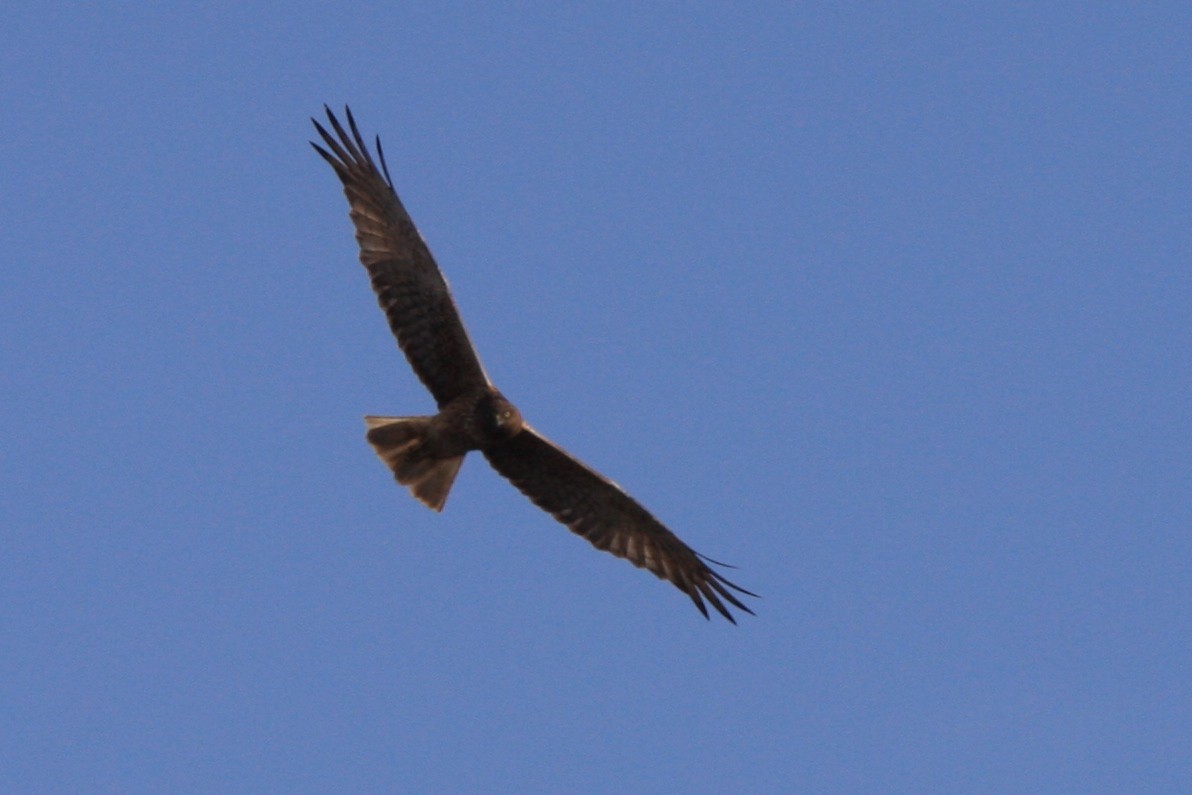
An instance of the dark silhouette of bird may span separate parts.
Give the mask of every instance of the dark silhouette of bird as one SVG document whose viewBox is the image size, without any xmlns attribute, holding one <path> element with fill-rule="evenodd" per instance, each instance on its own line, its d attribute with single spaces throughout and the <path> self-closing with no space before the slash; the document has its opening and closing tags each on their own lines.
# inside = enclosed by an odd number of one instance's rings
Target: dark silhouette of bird
<svg viewBox="0 0 1192 795">
<path fill-rule="evenodd" d="M 361 136 L 350 110 L 344 108 L 350 135 L 329 108 L 324 107 L 334 136 L 315 119 L 311 119 L 326 148 L 312 142 L 312 146 L 332 167 L 343 185 L 363 262 L 390 327 L 415 373 L 435 399 L 439 413 L 432 416 L 366 417 L 368 442 L 401 484 L 426 506 L 440 512 L 466 454 L 475 449 L 534 503 L 597 548 L 623 558 L 676 585 L 707 618 L 705 600 L 729 621 L 736 622 L 725 603 L 752 614 L 734 593 L 757 596 L 731 582 L 708 565 L 722 565 L 695 552 L 622 489 L 538 433 L 490 381 L 462 323 L 444 277 L 394 189 L 379 138 L 375 139 L 380 170 Z"/>
</svg>

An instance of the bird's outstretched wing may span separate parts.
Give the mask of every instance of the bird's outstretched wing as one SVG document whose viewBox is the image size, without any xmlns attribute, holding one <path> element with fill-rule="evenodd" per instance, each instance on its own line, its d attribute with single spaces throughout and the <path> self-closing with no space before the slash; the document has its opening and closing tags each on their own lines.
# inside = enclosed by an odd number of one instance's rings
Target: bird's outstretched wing
<svg viewBox="0 0 1192 795">
<path fill-rule="evenodd" d="M 482 450 L 491 465 L 537 505 L 597 548 L 612 553 L 669 581 L 689 596 L 704 616 L 708 616 L 704 599 L 732 623 L 736 622 L 723 602 L 753 614 L 732 592 L 757 596 L 726 579 L 707 565 L 714 562 L 696 553 L 614 483 L 588 467 L 527 426 L 522 432 L 506 441 Z"/>
<path fill-rule="evenodd" d="M 312 146 L 331 165 L 342 182 L 360 249 L 360 260 L 368 270 L 375 293 L 400 346 L 414 370 L 441 408 L 457 396 L 489 382 L 457 311 L 446 282 L 412 220 L 395 193 L 378 137 L 376 142 L 381 169 L 377 167 L 348 108 L 344 108 L 351 135 L 327 107 L 327 118 L 336 135 L 331 135 L 318 121 L 311 119 L 328 150 L 312 142 Z"/>
</svg>

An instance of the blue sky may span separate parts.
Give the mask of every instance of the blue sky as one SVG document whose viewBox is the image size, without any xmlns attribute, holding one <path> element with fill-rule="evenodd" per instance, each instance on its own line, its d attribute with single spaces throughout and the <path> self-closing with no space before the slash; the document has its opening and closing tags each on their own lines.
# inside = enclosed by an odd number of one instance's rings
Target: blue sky
<svg viewBox="0 0 1192 795">
<path fill-rule="evenodd" d="M 1192 465 L 1192 274 L 1192 12 L 1185 3 L 956 5 L 712 4 L 302 4 L 37 6 L 8 10 L 0 41 L 4 125 L 0 292 L 0 526 L 0 788 L 7 792 L 1178 792 L 1192 779 Z M 362 414 L 427 413 L 433 405 L 396 350 L 359 265 L 338 182 L 306 144 L 321 103 L 351 104 L 367 136 L 381 134 L 398 188 L 445 271 L 489 374 L 535 426 L 624 486 L 699 551 L 738 566 L 733 578 L 764 596 L 738 626 L 702 620 L 678 591 L 576 539 L 471 456 L 442 515 L 427 511 L 396 486 L 364 442 Z"/>
</svg>

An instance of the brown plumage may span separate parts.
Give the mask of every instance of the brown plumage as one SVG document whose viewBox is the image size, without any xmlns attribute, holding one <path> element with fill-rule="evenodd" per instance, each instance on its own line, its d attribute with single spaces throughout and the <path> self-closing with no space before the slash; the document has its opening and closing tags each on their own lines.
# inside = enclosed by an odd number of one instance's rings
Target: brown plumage
<svg viewBox="0 0 1192 795">
<path fill-rule="evenodd" d="M 360 134 L 350 111 L 345 108 L 350 135 L 327 107 L 327 117 L 335 135 L 311 119 L 327 148 L 311 143 L 342 181 L 363 262 L 391 329 L 416 374 L 434 397 L 440 413 L 422 417 L 366 417 L 367 439 L 401 484 L 430 508 L 441 511 L 466 452 L 480 450 L 496 470 L 545 511 L 599 549 L 605 550 L 665 579 L 687 594 L 707 618 L 705 600 L 727 619 L 736 623 L 725 603 L 752 614 L 733 592 L 755 596 L 710 568 L 711 561 L 691 549 L 618 486 L 562 450 L 524 422 L 518 410 L 490 383 L 461 321 L 447 285 L 430 252 L 394 190 L 378 137 L 379 170 Z"/>
</svg>

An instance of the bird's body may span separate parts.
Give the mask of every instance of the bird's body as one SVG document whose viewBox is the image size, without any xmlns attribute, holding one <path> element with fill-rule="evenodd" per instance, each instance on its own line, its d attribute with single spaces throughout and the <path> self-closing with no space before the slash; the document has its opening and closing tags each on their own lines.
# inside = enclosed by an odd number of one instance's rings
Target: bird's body
<svg viewBox="0 0 1192 795">
<path fill-rule="evenodd" d="M 327 116 L 336 136 L 313 121 L 327 148 L 312 146 L 333 167 L 344 186 L 364 266 L 393 333 L 414 370 L 435 399 L 439 413 L 427 417 L 366 417 L 367 439 L 397 479 L 428 507 L 441 510 L 467 452 L 480 451 L 494 468 L 536 504 L 592 544 L 674 583 L 707 616 L 704 600 L 735 624 L 723 602 L 752 613 L 731 591 L 754 595 L 727 580 L 620 488 L 539 434 L 489 380 L 461 321 L 445 280 L 393 187 L 378 138 L 377 149 L 382 168 L 376 166 L 348 109 L 349 134 L 328 108 Z"/>
<path fill-rule="evenodd" d="M 486 385 L 454 398 L 441 408 L 438 414 L 428 417 L 365 417 L 369 427 L 367 438 L 379 456 L 391 469 L 400 483 L 410 488 L 415 497 L 434 510 L 441 511 L 463 458 L 467 452 L 492 448 L 522 431 L 524 423 L 517 409 L 493 387 Z"/>
</svg>

